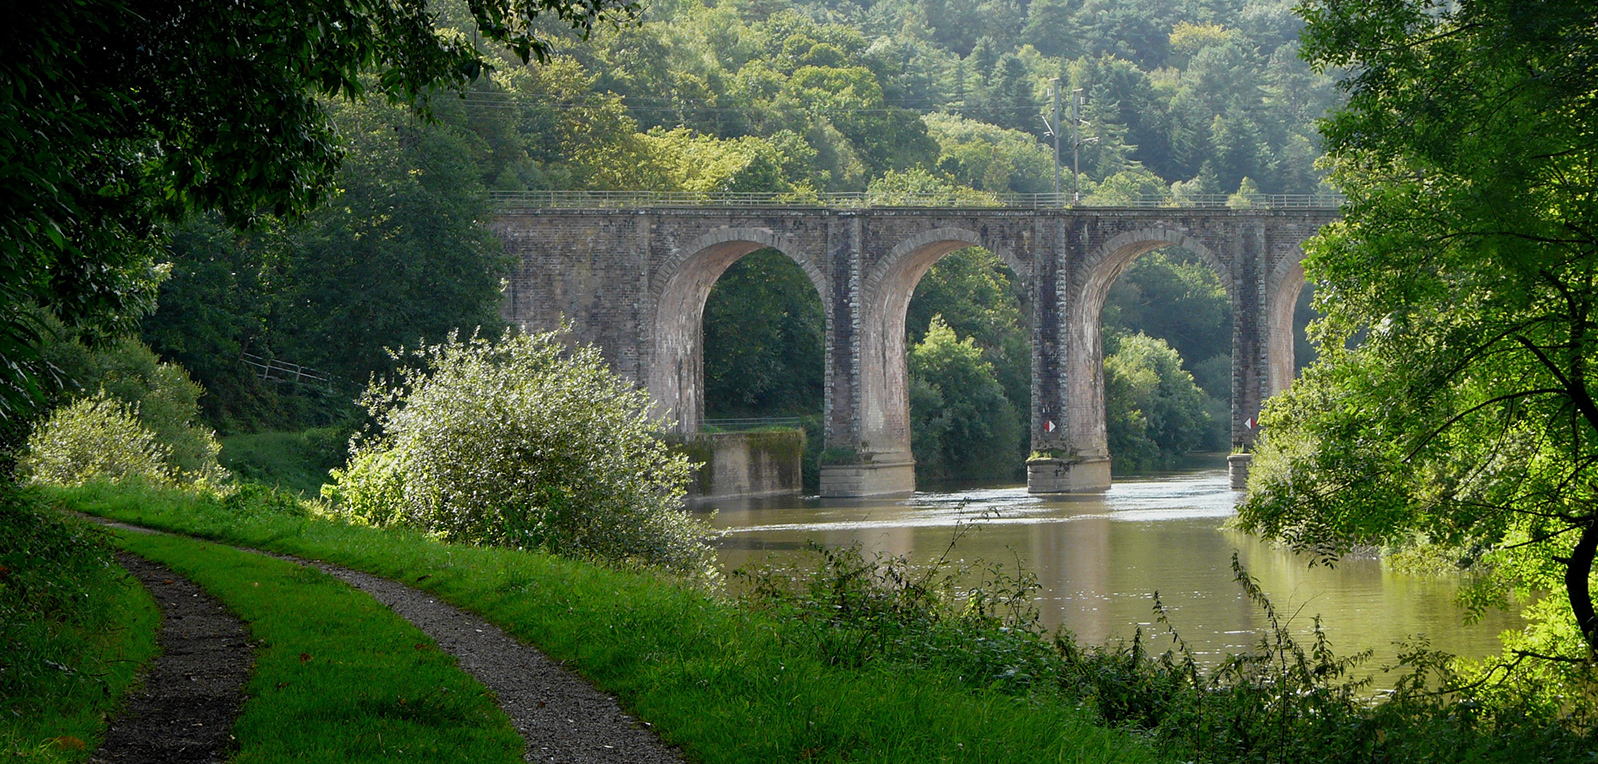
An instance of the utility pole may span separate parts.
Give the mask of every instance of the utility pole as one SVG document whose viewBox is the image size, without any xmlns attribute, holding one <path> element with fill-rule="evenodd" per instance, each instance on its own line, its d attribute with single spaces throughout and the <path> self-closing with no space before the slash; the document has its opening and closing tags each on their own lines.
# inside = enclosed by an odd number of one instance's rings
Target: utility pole
<svg viewBox="0 0 1598 764">
<path fill-rule="evenodd" d="M 1061 149 L 1060 144 L 1061 138 L 1059 129 L 1061 116 L 1060 99 L 1059 99 L 1061 83 L 1060 78 L 1055 78 L 1051 85 L 1052 109 L 1053 120 L 1050 126 L 1053 139 L 1054 175 L 1053 191 L 1057 205 L 1061 192 Z"/>
<path fill-rule="evenodd" d="M 1073 204 L 1080 204 L 1080 184 L 1079 149 L 1082 142 L 1080 138 L 1080 107 L 1082 103 L 1082 88 L 1072 90 L 1072 114 L 1073 136 L 1072 142 L 1073 154 Z"/>
</svg>

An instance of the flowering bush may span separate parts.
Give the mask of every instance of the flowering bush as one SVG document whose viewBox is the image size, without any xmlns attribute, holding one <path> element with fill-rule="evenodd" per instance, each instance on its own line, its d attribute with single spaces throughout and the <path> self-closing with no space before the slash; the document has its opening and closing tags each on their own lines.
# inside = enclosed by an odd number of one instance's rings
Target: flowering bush
<svg viewBox="0 0 1598 764">
<path fill-rule="evenodd" d="M 712 576 L 713 554 L 704 541 L 710 529 L 680 510 L 691 466 L 660 439 L 648 396 L 609 370 L 594 347 L 566 348 L 561 332 L 527 335 L 511 330 L 496 341 L 475 337 L 423 348 L 407 355 L 416 362 L 393 384 L 373 383 L 363 401 L 380 426 L 380 435 L 355 446 L 347 469 L 333 471 L 335 483 L 323 489 L 343 511 L 378 525 L 399 524 L 423 529 L 451 540 L 530 548 L 630 564 L 649 564 L 697 579 Z"/>
</svg>

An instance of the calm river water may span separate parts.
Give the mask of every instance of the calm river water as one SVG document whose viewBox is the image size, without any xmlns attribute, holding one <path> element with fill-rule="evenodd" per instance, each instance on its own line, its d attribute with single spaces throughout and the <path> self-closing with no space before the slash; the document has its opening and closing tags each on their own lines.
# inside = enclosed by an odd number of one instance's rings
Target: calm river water
<svg viewBox="0 0 1598 764">
<path fill-rule="evenodd" d="M 1334 568 L 1308 567 L 1304 558 L 1223 527 L 1241 494 L 1228 490 L 1224 468 L 1142 479 L 1121 479 L 1106 493 L 1044 498 L 1027 494 L 1023 486 L 919 493 L 910 499 L 877 501 L 800 499 L 719 505 L 711 524 L 726 531 L 718 551 L 725 570 L 800 560 L 809 540 L 836 547 L 858 542 L 868 551 L 907 556 L 920 563 L 937 559 L 948 547 L 958 522 L 993 513 L 958 543 L 950 559 L 1020 564 L 1035 573 L 1043 587 L 1038 602 L 1048 627 L 1066 626 L 1088 645 L 1131 636 L 1135 627 L 1152 623 L 1153 592 L 1158 591 L 1179 633 L 1195 650 L 1211 659 L 1247 648 L 1255 641 L 1264 619 L 1232 580 L 1230 561 L 1234 551 L 1283 614 L 1295 614 L 1294 628 L 1306 631 L 1318 613 L 1339 655 L 1374 647 L 1373 666 L 1395 662 L 1395 641 L 1423 634 L 1434 647 L 1472 658 L 1497 652 L 1499 632 L 1520 626 L 1518 616 L 1494 611 L 1483 622 L 1467 626 L 1453 603 L 1454 581 L 1387 572 L 1377 560 L 1348 558 Z"/>
</svg>

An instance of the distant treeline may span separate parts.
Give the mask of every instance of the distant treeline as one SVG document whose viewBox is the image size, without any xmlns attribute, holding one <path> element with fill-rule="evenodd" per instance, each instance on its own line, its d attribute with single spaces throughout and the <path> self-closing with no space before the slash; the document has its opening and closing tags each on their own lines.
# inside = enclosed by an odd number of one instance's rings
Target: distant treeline
<svg viewBox="0 0 1598 764">
<path fill-rule="evenodd" d="M 1303 193 L 1318 189 L 1313 121 L 1336 99 L 1329 77 L 1313 73 L 1295 57 L 1298 22 L 1286 2 L 996 1 L 785 2 L 777 0 L 711 3 L 664 0 L 647 6 L 641 22 L 558 43 L 556 58 L 526 66 L 507 54 L 462 97 L 439 92 L 427 120 L 384 105 L 332 103 L 347 151 L 337 197 L 304 221 L 279 221 L 244 235 L 204 219 L 172 232 L 172 273 L 142 334 L 157 352 L 186 366 L 209 392 L 201 405 L 222 432 L 303 427 L 355 416 L 354 389 L 393 366 L 384 349 L 438 340 L 453 328 L 497 330 L 498 288 L 507 265 L 486 229 L 489 191 L 552 189 L 736 191 L 954 190 L 1043 192 L 1054 186 L 1053 150 L 1044 133 L 1054 79 L 1065 95 L 1082 90 L 1082 189 L 1098 199 L 1244 191 Z M 1030 377 L 1027 318 L 1001 262 L 982 251 L 964 251 L 940 263 L 921 284 L 908 321 L 916 450 L 925 476 L 957 478 L 1014 476 L 1025 456 Z M 1205 266 L 1174 253 L 1144 257 L 1124 274 L 1105 310 L 1110 436 L 1119 469 L 1152 468 L 1194 448 L 1225 448 L 1231 322 L 1224 292 Z M 819 413 L 822 316 L 814 290 L 783 258 L 766 253 L 738 263 L 719 283 L 706 310 L 707 408 L 714 414 Z M 237 359 L 245 351 L 313 367 L 338 379 L 332 391 L 264 382 Z M 444 3 L 439 20 L 472 35 L 462 3 Z"/>
</svg>

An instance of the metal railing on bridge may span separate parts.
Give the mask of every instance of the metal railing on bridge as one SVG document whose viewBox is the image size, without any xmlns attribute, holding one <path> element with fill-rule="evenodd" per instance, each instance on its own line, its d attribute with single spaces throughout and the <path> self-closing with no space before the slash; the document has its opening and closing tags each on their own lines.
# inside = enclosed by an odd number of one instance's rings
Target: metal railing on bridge
<svg viewBox="0 0 1598 764">
<path fill-rule="evenodd" d="M 1333 194 L 1211 194 L 1176 196 L 1085 196 L 1076 202 L 1071 193 L 999 194 L 966 191 L 949 194 L 903 194 L 862 192 L 796 193 L 524 190 L 490 192 L 490 201 L 501 210 L 534 209 L 620 209 L 680 207 L 790 208 L 796 207 L 847 208 L 905 208 L 1120 209 L 1196 208 L 1237 209 L 1337 209 L 1345 197 Z"/>
</svg>

